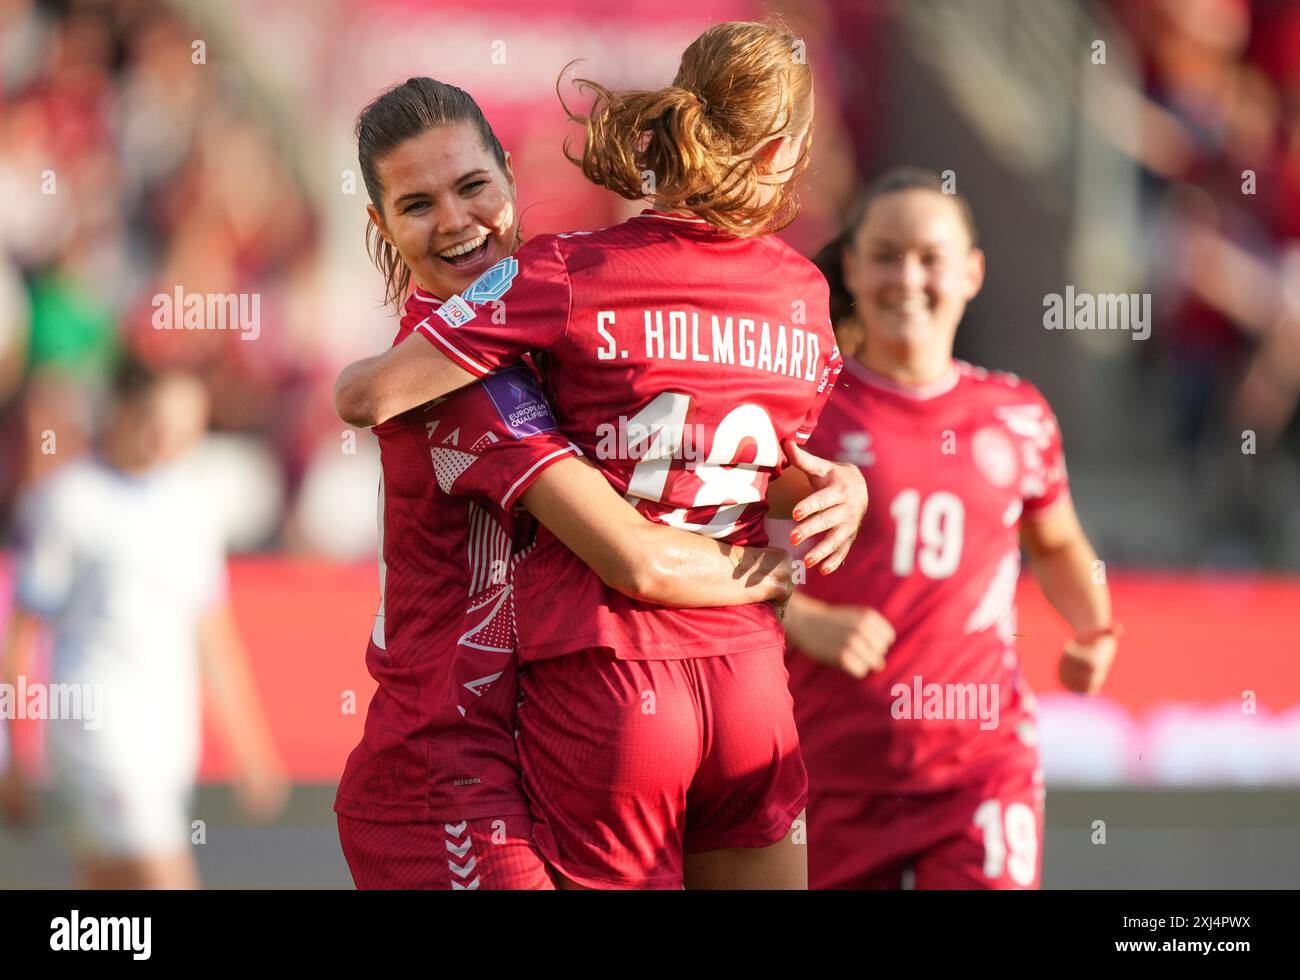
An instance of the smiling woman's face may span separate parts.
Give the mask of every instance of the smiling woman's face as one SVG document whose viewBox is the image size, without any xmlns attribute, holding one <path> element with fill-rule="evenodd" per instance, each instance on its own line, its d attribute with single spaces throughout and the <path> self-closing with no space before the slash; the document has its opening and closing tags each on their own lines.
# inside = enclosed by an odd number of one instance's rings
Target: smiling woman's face
<svg viewBox="0 0 1300 980">
<path fill-rule="evenodd" d="M 842 260 L 845 282 L 854 298 L 857 316 L 876 343 L 950 354 L 955 334 L 967 304 L 981 289 L 984 272 L 984 254 L 974 246 L 955 199 L 930 189 L 911 189 L 885 195 L 871 204 Z"/>
<path fill-rule="evenodd" d="M 481 273 L 512 253 L 516 237 L 515 184 L 508 153 L 502 170 L 472 124 L 462 123 L 430 129 L 404 142 L 376 162 L 383 189 L 383 214 L 369 204 L 368 211 L 384 238 L 395 247 L 420 287 L 444 299 L 467 288 Z"/>
</svg>

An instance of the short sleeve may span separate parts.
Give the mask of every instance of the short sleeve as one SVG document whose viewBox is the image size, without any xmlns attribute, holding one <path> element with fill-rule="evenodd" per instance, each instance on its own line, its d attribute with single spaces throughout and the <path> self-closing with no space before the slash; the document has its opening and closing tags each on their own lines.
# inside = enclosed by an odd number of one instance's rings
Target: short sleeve
<svg viewBox="0 0 1300 980">
<path fill-rule="evenodd" d="M 806 445 L 816 428 L 819 418 L 837 383 L 843 367 L 843 360 L 837 345 L 834 345 L 821 372 L 812 403 L 796 431 L 795 442 L 801 446 Z"/>
<path fill-rule="evenodd" d="M 485 377 L 482 381 L 462 389 L 428 409 L 426 420 L 432 461 L 439 486 L 444 492 L 462 496 L 484 496 L 508 511 L 547 468 L 562 459 L 582 454 L 558 428 L 550 407 L 533 374 L 524 365 L 517 364 Z"/>
<path fill-rule="evenodd" d="M 16 602 L 18 606 L 39 616 L 50 617 L 59 612 L 71 592 L 75 567 L 75 542 L 68 528 L 68 515 L 64 506 L 65 496 L 61 488 L 47 486 L 33 488 L 19 504 L 17 516 L 18 544 L 18 559 L 16 581 Z"/>
<path fill-rule="evenodd" d="M 1043 520 L 1052 515 L 1060 505 L 1070 498 L 1060 430 L 1056 417 L 1042 395 L 1035 390 L 1034 410 L 1023 415 L 1027 422 L 1024 440 L 1021 445 L 1023 468 L 1021 491 L 1024 503 L 1023 518 L 1030 520 Z"/>
<path fill-rule="evenodd" d="M 555 236 L 540 236 L 485 272 L 461 294 L 452 296 L 415 326 L 415 331 L 437 347 L 455 364 L 480 377 L 516 361 L 528 351 L 553 349 L 565 335 L 571 306 L 570 281 Z"/>
</svg>

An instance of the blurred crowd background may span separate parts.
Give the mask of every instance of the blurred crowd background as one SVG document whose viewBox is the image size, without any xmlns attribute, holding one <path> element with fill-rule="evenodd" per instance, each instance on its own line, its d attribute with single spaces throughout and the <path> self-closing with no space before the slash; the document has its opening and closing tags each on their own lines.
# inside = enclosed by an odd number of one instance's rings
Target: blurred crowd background
<svg viewBox="0 0 1300 980">
<path fill-rule="evenodd" d="M 365 192 L 356 175 L 351 123 L 366 100 L 409 74 L 429 74 L 459 83 L 479 99 L 515 160 L 526 234 L 595 227 L 621 219 L 631 206 L 586 184 L 560 152 L 566 129 L 554 87 L 566 62 L 581 57 L 581 73 L 615 86 L 667 82 L 680 50 L 707 22 L 761 16 L 764 6 L 743 0 L 674 4 L 567 0 L 541 8 L 515 0 L 468 3 L 130 0 L 0 0 L 0 511 L 8 515 L 17 493 L 88 446 L 107 377 L 123 352 L 197 372 L 213 396 L 213 430 L 196 465 L 203 466 L 235 551 L 290 551 L 352 561 L 373 555 L 374 448 L 367 434 L 353 445 L 333 414 L 328 392 L 341 364 L 385 347 L 394 327 L 363 246 Z M 959 333 L 959 355 L 1028 376 L 1045 390 L 1061 418 L 1079 507 L 1103 557 L 1124 565 L 1300 568 L 1300 489 L 1295 422 L 1300 365 L 1300 6 L 1280 0 L 1143 0 L 1139 2 L 790 0 L 779 9 L 805 39 L 818 76 L 818 122 L 803 215 L 786 236 L 809 253 L 828 237 L 859 185 L 884 167 L 906 161 L 950 172 L 973 204 L 989 256 L 990 282 Z M 1124 332 L 1045 331 L 1043 298 L 1066 289 L 1150 294 L 1154 329 L 1144 342 Z M 183 292 L 258 295 L 262 325 L 255 341 L 235 331 L 153 329 L 154 296 Z"/>
<path fill-rule="evenodd" d="M 613 224 L 639 208 L 588 184 L 561 153 L 569 127 L 555 94 L 564 66 L 616 89 L 669 83 L 681 51 L 707 24 L 779 12 L 804 40 L 818 80 L 813 161 L 803 180 L 803 214 L 782 236 L 810 256 L 831 236 L 860 188 L 887 167 L 913 163 L 944 174 L 972 202 L 989 273 L 958 334 L 958 356 L 1029 378 L 1047 394 L 1061 422 L 1074 497 L 1129 632 L 1104 695 L 1084 700 L 1057 690 L 1051 668 L 1065 629 L 1030 583 L 1019 592 L 1022 662 L 1040 698 L 1043 764 L 1051 790 L 1045 883 L 1059 885 L 1295 884 L 1295 784 L 1300 783 L 1300 676 L 1294 665 L 1300 524 L 1300 2 L 1284 0 L 628 0 L 309 0 L 0 0 L 0 579 L 7 579 L 15 504 L 54 469 L 91 450 L 115 364 L 125 355 L 193 372 L 211 393 L 212 427 L 192 461 L 229 538 L 233 600 L 277 743 L 298 786 L 286 824 L 261 836 L 228 830 L 200 855 L 205 881 L 346 884 L 328 805 L 362 715 L 339 710 L 340 692 L 369 696 L 362 654 L 376 603 L 376 443 L 335 418 L 330 389 L 341 365 L 387 347 L 396 326 L 364 247 L 365 199 L 352 130 L 359 109 L 386 87 L 420 73 L 457 83 L 477 98 L 514 160 L 525 236 Z M 1068 291 L 1150 298 L 1151 331 L 1044 329 L 1045 302 Z M 155 312 L 177 294 L 256 297 L 257 329 L 156 329 Z M 34 847 L 0 836 L 7 881 L 54 882 L 53 837 Z M 208 742 L 199 812 L 221 814 L 222 754 Z M 1124 830 L 1101 854 L 1084 831 L 1101 811 Z"/>
</svg>

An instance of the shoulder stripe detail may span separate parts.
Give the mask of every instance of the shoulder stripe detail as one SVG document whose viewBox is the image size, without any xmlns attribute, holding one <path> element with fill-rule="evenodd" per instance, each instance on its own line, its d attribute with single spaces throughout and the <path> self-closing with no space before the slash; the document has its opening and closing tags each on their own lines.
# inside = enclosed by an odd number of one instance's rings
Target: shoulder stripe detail
<svg viewBox="0 0 1300 980">
<path fill-rule="evenodd" d="M 512 484 L 500 500 L 500 504 L 503 509 L 508 509 L 514 503 L 514 499 L 521 486 L 541 467 L 553 460 L 565 455 L 582 456 L 581 450 L 571 443 L 567 446 L 554 451 L 539 459 Z"/>
<path fill-rule="evenodd" d="M 425 319 L 415 326 L 414 331 L 425 335 L 426 339 L 433 343 L 459 363 L 463 368 L 480 377 L 489 374 L 491 369 L 479 361 L 467 354 L 452 343 L 431 324 L 429 318 Z"/>
</svg>

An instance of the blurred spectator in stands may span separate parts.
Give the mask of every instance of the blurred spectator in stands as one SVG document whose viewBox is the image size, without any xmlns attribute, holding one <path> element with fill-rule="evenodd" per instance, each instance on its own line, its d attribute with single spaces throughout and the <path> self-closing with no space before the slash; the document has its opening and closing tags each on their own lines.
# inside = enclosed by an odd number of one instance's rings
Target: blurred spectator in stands
<svg viewBox="0 0 1300 980">
<path fill-rule="evenodd" d="M 1300 388 L 1300 191 L 1295 147 L 1300 147 L 1300 88 L 1300 20 L 1280 5 L 1233 0 L 1157 0 L 1142 4 L 1112 3 L 1112 10 L 1134 39 L 1142 68 L 1141 91 L 1129 92 L 1138 125 L 1126 133 L 1098 119 L 1099 127 L 1142 164 L 1157 325 L 1157 349 L 1174 374 L 1178 440 L 1198 460 L 1193 485 L 1204 509 L 1207 559 L 1235 563 L 1300 561 L 1279 529 L 1300 519 L 1285 489 L 1298 478 L 1287 439 L 1294 439 Z"/>
</svg>

